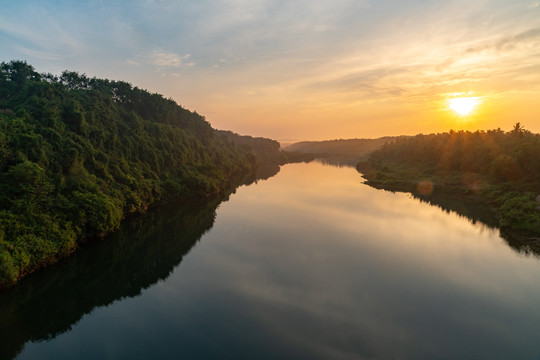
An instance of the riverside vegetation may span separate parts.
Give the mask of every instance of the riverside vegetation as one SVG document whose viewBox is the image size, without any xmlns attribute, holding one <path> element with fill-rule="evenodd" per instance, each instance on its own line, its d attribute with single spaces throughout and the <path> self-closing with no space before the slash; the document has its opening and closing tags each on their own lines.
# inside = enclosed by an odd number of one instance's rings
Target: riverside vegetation
<svg viewBox="0 0 540 360">
<path fill-rule="evenodd" d="M 367 161 L 361 162 L 356 167 L 365 176 L 368 185 L 389 190 L 410 192 L 424 199 L 444 192 L 460 196 L 464 201 L 469 200 L 482 204 L 493 212 L 496 223 L 505 236 L 521 240 L 528 244 L 537 243 L 540 236 L 540 177 L 540 135 L 532 133 L 517 123 L 511 131 L 505 132 L 500 129 L 485 131 L 451 131 L 446 133 L 400 138 L 388 143 L 371 153 Z"/>
<path fill-rule="evenodd" d="M 215 219 L 217 206 L 228 198 L 229 191 L 224 192 L 204 199 L 191 199 L 180 204 L 164 205 L 141 216 L 131 217 L 105 241 L 97 241 L 86 245 L 85 249 L 56 265 L 39 272 L 22 283 L 3 292 L 0 301 L 0 359 L 13 359 L 23 348 L 26 341 L 41 341 L 50 339 L 68 331 L 85 315 L 90 313 L 96 308 L 109 305 L 122 298 L 138 296 L 145 289 L 158 282 L 167 278 L 204 233 L 212 227 Z"/>
<path fill-rule="evenodd" d="M 268 159 L 281 162 L 309 159 L 309 156 L 282 153 L 277 142 L 269 139 L 245 137 L 213 129 L 203 116 L 185 109 L 169 98 L 134 87 L 127 82 L 90 78 L 80 73 L 65 71 L 59 76 L 38 73 L 23 60 L 0 63 L 0 287 L 10 286 L 25 275 L 73 252 L 82 240 L 101 236 L 118 228 L 121 220 L 129 214 L 142 211 L 153 204 L 219 193 L 231 187 L 232 183 L 255 172 L 258 165 Z"/>
</svg>

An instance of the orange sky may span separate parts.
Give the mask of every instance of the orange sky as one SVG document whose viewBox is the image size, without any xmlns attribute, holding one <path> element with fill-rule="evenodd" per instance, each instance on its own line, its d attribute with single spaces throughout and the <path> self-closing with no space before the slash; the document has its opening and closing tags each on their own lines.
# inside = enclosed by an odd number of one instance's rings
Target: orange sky
<svg viewBox="0 0 540 360">
<path fill-rule="evenodd" d="M 358 0 L 306 1 L 263 0 L 197 1 L 140 0 L 85 4 L 57 2 L 11 2 L 0 15 L 1 60 L 22 59 L 35 66 L 37 71 L 59 73 L 67 68 L 94 76 L 122 80 L 174 99 L 180 104 L 205 116 L 214 127 L 251 135 L 271 137 L 283 141 L 375 137 L 390 135 L 425 133 L 464 129 L 509 129 L 518 121 L 529 130 L 540 133 L 540 1 L 522 0 L 454 0 L 438 1 Z M 481 103 L 465 118 L 448 109 L 447 100 L 456 96 L 480 97 Z"/>
</svg>

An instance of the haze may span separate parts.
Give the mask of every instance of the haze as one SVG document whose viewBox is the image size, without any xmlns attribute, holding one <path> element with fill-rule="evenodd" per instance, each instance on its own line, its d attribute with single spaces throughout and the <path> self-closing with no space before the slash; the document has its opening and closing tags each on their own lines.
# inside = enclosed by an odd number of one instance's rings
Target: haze
<svg viewBox="0 0 540 360">
<path fill-rule="evenodd" d="M 518 121 L 531 131 L 540 132 L 540 1 L 477 0 L 411 1 L 386 0 L 274 1 L 237 0 L 231 1 L 174 1 L 160 0 L 71 2 L 67 1 L 0 1 L 1 60 L 24 59 L 40 72 L 58 73 L 67 69 L 98 77 L 128 81 L 134 85 L 172 98 L 185 107 L 203 114 L 214 127 L 251 135 L 271 137 L 286 142 L 295 140 L 366 137 L 437 132 L 464 129 L 468 130 L 502 128 L 507 131 Z M 448 108 L 449 99 L 460 96 L 481 98 L 474 112 L 465 117 Z"/>
</svg>

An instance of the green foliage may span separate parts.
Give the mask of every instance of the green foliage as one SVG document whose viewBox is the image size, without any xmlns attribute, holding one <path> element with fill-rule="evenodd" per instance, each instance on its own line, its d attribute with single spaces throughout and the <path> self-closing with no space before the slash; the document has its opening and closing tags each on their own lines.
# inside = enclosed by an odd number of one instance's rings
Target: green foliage
<svg viewBox="0 0 540 360">
<path fill-rule="evenodd" d="M 538 233 L 540 229 L 540 211 L 536 209 L 539 205 L 535 200 L 533 193 L 527 193 L 525 194 L 517 194 L 505 201 L 503 205 L 500 208 L 501 217 L 500 222 L 501 227 L 530 232 L 534 232 Z"/>
<path fill-rule="evenodd" d="M 540 194 L 540 163 L 538 159 L 540 155 L 540 135 L 528 132 L 518 122 L 511 131 L 505 132 L 499 129 L 495 130 L 470 132 L 462 131 L 400 138 L 385 145 L 371 154 L 367 164 L 359 164 L 358 168 L 366 173 L 369 179 L 382 185 L 383 179 L 390 171 L 385 166 L 397 171 L 394 175 L 393 183 L 405 178 L 409 180 L 418 178 L 419 174 L 435 177 L 439 183 L 450 184 L 454 187 L 477 193 L 496 207 L 500 216 L 500 227 L 540 235 L 540 215 L 533 194 Z"/>
<path fill-rule="evenodd" d="M 260 163 L 270 160 L 278 162 L 280 146 L 279 142 L 269 139 L 257 137 L 253 137 L 244 135 L 239 135 L 230 131 L 225 131 L 221 130 L 217 132 L 221 138 L 225 139 L 233 143 L 240 148 L 252 154 L 255 159 Z"/>
<path fill-rule="evenodd" d="M 84 228 L 84 235 L 91 236 L 115 230 L 119 226 L 122 216 L 122 208 L 106 195 L 102 194 L 74 192 L 73 194 L 72 203 L 76 212 L 76 223 Z"/>
<path fill-rule="evenodd" d="M 0 286 L 5 286 L 9 285 L 13 283 L 17 280 L 18 273 L 15 264 L 11 255 L 11 251 L 13 247 L 10 243 L 4 240 L 4 233 L 0 231 Z"/>
<path fill-rule="evenodd" d="M 371 154 L 369 161 L 373 163 L 388 161 L 426 169 L 436 170 L 441 173 L 446 172 L 460 172 L 475 173 L 489 178 L 497 182 L 504 182 L 519 183 L 526 186 L 530 191 L 540 191 L 540 183 L 534 180 L 540 176 L 540 165 L 536 160 L 540 152 L 540 135 L 527 132 L 518 122 L 513 130 L 506 133 L 499 129 L 495 130 L 470 132 L 464 131 L 425 135 L 419 135 L 412 137 L 400 138 L 385 145 Z"/>
<path fill-rule="evenodd" d="M 280 150 L 280 145 L 277 141 L 265 138 L 242 135 L 237 134 L 230 131 L 216 130 L 216 132 L 221 138 L 231 142 L 243 150 L 251 154 L 257 163 L 257 164 L 271 167 L 281 165 L 288 163 L 299 162 L 308 162 L 314 160 L 314 155 L 310 153 L 306 153 L 301 151 L 284 151 Z"/>
<path fill-rule="evenodd" d="M 256 164 L 251 150 L 235 144 L 217 133 L 201 115 L 182 108 L 172 100 L 140 89 L 125 82 L 90 78 L 83 74 L 66 71 L 59 77 L 49 74 L 38 74 L 33 67 L 21 61 L 0 63 L 0 284 L 6 285 L 26 274 L 72 252 L 77 247 L 77 241 L 114 230 L 126 214 L 143 209 L 158 201 L 170 201 L 189 196 L 216 193 L 228 187 L 232 176 L 254 171 Z M 267 143 L 268 138 L 253 143 Z"/>
</svg>

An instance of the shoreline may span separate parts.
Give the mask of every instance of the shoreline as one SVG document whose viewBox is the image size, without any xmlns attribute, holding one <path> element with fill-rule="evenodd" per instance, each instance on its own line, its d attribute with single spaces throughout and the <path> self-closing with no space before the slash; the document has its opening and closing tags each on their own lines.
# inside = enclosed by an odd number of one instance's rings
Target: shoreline
<svg viewBox="0 0 540 360">
<path fill-rule="evenodd" d="M 523 230 L 524 224 L 517 221 L 509 223 L 505 213 L 508 201 L 525 195 L 509 188 L 506 184 L 495 184 L 486 179 L 479 176 L 474 177 L 470 174 L 463 174 L 455 173 L 441 174 L 435 173 L 427 174 L 419 169 L 409 169 L 405 171 L 394 164 L 389 163 L 374 165 L 368 162 L 357 163 L 356 169 L 365 180 L 364 184 L 374 188 L 394 192 L 408 193 L 421 200 L 446 210 L 450 210 L 473 221 L 479 221 L 490 227 L 498 229 L 502 238 L 513 248 L 520 252 L 540 254 L 540 241 L 539 234 L 534 231 Z M 470 179 L 477 179 L 471 182 Z"/>
<path fill-rule="evenodd" d="M 0 293 L 18 285 L 22 280 L 35 273 L 50 267 L 71 256 L 78 252 L 81 247 L 93 242 L 102 240 L 114 233 L 124 224 L 127 219 L 139 217 L 156 210 L 185 203 L 201 202 L 207 199 L 222 197 L 224 202 L 239 187 L 245 184 L 248 184 L 254 181 L 258 167 L 254 167 L 244 174 L 233 174 L 222 187 L 218 192 L 202 194 L 195 191 L 180 197 L 170 198 L 166 200 L 160 199 L 141 208 L 123 214 L 118 228 L 107 232 L 103 232 L 96 235 L 77 239 L 74 247 L 68 249 L 64 252 L 55 254 L 55 256 L 32 268 L 26 271 L 19 273 L 15 281 L 11 282 L 0 282 Z"/>
</svg>

